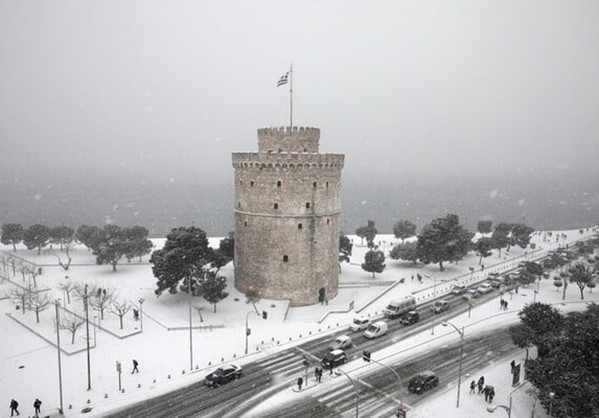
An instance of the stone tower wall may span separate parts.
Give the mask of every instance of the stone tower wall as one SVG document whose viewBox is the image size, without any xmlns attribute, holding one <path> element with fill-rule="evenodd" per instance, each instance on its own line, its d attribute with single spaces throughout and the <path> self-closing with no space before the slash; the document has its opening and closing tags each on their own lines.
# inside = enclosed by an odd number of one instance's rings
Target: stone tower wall
<svg viewBox="0 0 599 418">
<path fill-rule="evenodd" d="M 338 285 L 338 253 L 339 241 L 341 172 L 344 161 L 344 155 L 278 151 L 277 152 L 233 153 L 233 166 L 235 170 L 235 286 L 244 293 L 250 285 L 258 290 L 262 298 L 273 299 L 289 299 L 294 306 L 318 303 L 319 291 L 324 288 L 324 295 L 330 299 L 337 295 Z M 259 131 L 259 141 L 265 137 L 275 137 L 280 130 L 263 130 Z M 314 149 L 318 150 L 319 130 L 311 128 L 297 130 L 298 135 L 302 133 L 318 133 Z"/>
</svg>

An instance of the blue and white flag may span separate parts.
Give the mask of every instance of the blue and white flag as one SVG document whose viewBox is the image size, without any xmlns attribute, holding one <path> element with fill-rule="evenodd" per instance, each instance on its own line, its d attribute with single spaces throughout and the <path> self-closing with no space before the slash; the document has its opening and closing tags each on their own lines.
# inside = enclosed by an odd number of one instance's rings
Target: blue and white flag
<svg viewBox="0 0 599 418">
<path fill-rule="evenodd" d="M 280 77 L 280 78 L 277 83 L 277 87 L 284 85 L 288 83 L 289 72 L 287 72 L 287 73 Z"/>
</svg>

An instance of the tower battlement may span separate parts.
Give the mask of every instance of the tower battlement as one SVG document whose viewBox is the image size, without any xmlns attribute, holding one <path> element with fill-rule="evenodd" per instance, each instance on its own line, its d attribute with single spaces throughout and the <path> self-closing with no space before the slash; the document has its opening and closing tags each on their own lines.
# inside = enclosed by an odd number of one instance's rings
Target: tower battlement
<svg viewBox="0 0 599 418">
<path fill-rule="evenodd" d="M 317 153 L 319 149 L 320 129 L 311 127 L 272 127 L 258 129 L 258 147 L 260 152 L 282 152 L 306 152 Z"/>
</svg>

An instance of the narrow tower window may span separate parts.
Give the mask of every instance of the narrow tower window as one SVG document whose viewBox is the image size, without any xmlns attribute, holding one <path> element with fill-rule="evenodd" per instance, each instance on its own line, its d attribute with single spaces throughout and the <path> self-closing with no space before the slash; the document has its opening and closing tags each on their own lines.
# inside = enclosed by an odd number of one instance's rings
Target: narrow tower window
<svg viewBox="0 0 599 418">
<path fill-rule="evenodd" d="M 250 187 L 253 187 L 254 186 L 254 182 L 252 179 L 250 182 Z"/>
<path fill-rule="evenodd" d="M 317 182 L 313 182 L 313 188 L 317 188 Z"/>
<path fill-rule="evenodd" d="M 306 202 L 305 206 L 307 210 L 308 209 L 310 208 L 310 202 Z"/>
<path fill-rule="evenodd" d="M 241 185 L 243 185 L 243 180 L 240 180 L 239 183 Z"/>
<path fill-rule="evenodd" d="M 327 188 L 329 187 L 329 183 L 328 180 L 325 184 Z"/>
<path fill-rule="evenodd" d="M 278 209 L 278 203 L 274 203 L 273 207 L 275 208 L 273 209 Z"/>
<path fill-rule="evenodd" d="M 330 225 L 330 220 L 328 217 L 326 222 L 328 226 L 329 223 Z"/>
<path fill-rule="evenodd" d="M 277 186 L 279 189 L 282 185 L 282 182 L 280 181 L 281 180 L 277 181 Z"/>
<path fill-rule="evenodd" d="M 288 255 L 283 255 L 283 262 L 288 262 Z"/>
<path fill-rule="evenodd" d="M 299 223 L 298 225 L 298 229 L 301 230 L 303 227 L 302 223 Z"/>
<path fill-rule="evenodd" d="M 247 221 L 244 221 L 244 225 L 246 228 L 248 224 Z"/>
</svg>

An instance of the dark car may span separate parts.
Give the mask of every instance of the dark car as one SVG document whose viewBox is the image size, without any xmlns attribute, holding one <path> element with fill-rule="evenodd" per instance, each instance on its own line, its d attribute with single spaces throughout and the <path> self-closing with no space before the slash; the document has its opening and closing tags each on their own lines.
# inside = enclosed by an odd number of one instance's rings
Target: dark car
<svg viewBox="0 0 599 418">
<path fill-rule="evenodd" d="M 419 313 L 416 311 L 410 311 L 404 315 L 401 319 L 400 322 L 404 325 L 411 325 L 419 321 Z"/>
<path fill-rule="evenodd" d="M 242 369 L 240 366 L 232 365 L 220 367 L 210 374 L 206 376 L 205 380 L 205 384 L 210 387 L 217 387 L 229 382 L 238 378 L 242 375 Z"/>
<path fill-rule="evenodd" d="M 448 301 L 444 300 L 439 300 L 441 301 L 435 301 L 433 305 L 431 307 L 432 311 L 436 314 L 442 313 L 450 308 L 450 305 Z"/>
<path fill-rule="evenodd" d="M 338 365 L 347 362 L 347 356 L 343 350 L 338 349 L 330 352 L 325 355 L 321 361 L 324 368 L 329 369 Z"/>
<path fill-rule="evenodd" d="M 415 393 L 421 393 L 432 388 L 437 386 L 439 382 L 438 376 L 434 372 L 430 371 L 425 371 L 411 379 L 408 385 L 409 391 Z"/>
</svg>

